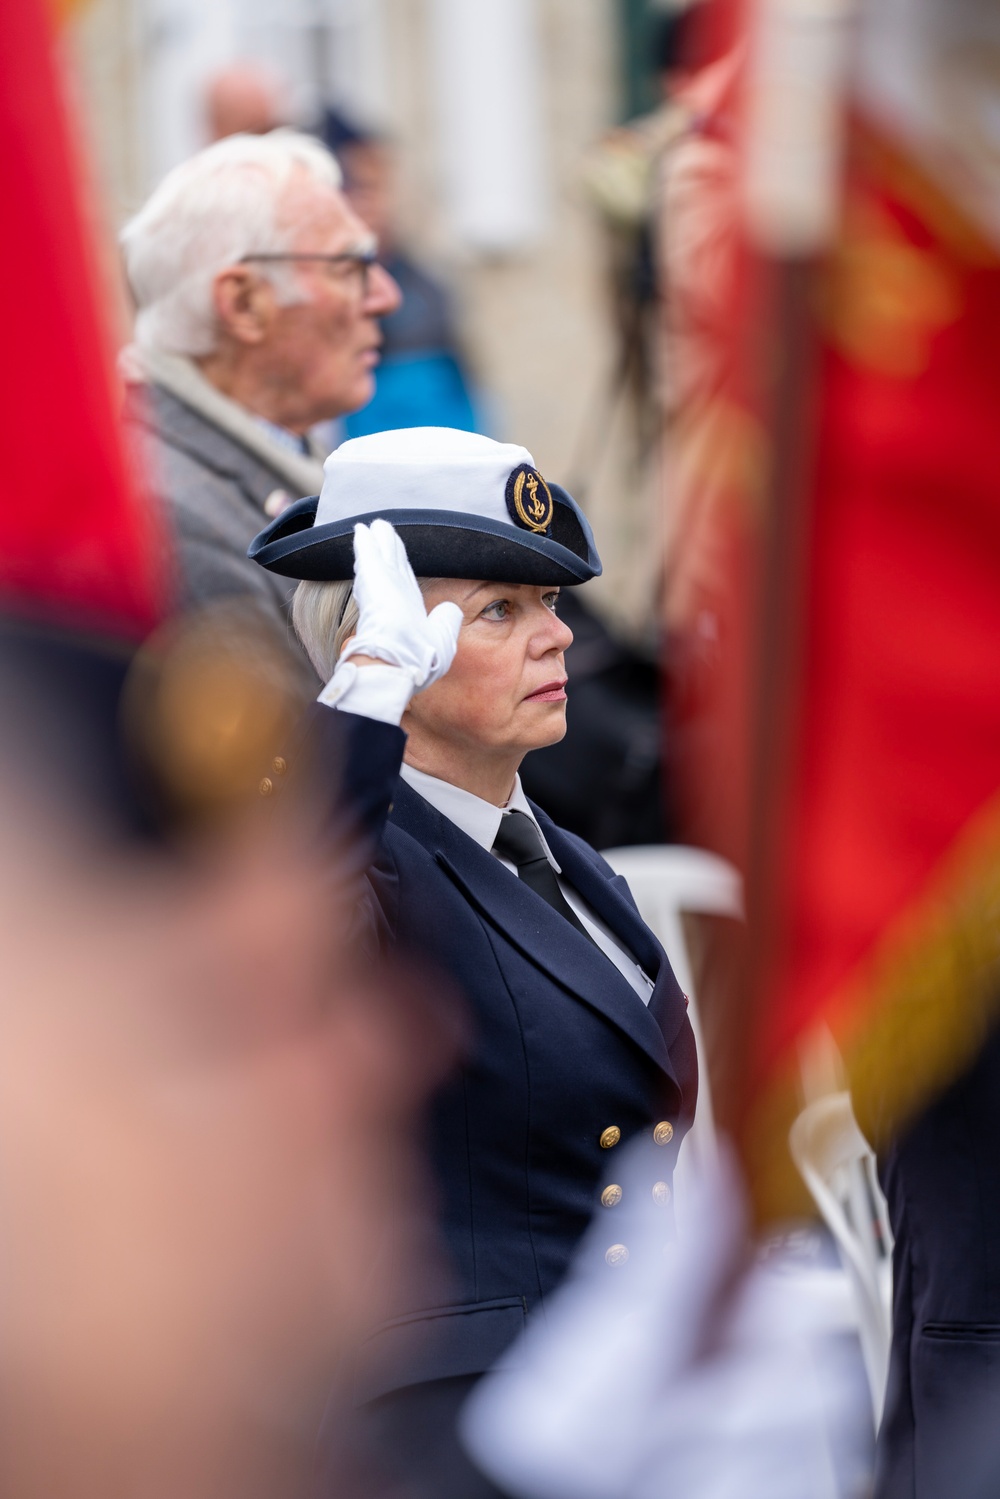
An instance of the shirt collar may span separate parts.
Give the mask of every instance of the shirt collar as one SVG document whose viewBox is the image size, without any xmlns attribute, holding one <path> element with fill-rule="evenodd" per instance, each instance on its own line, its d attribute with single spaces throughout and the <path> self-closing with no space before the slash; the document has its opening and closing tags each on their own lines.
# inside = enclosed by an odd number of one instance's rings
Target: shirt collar
<svg viewBox="0 0 1000 1499">
<path fill-rule="evenodd" d="M 519 811 L 528 816 L 536 827 L 546 857 L 557 873 L 561 872 L 524 793 L 519 776 L 515 777 L 514 788 L 506 806 L 501 808 L 465 790 L 404 763 L 399 771 L 403 780 L 438 811 L 487 851 L 491 851 L 505 811 Z"/>
<path fill-rule="evenodd" d="M 310 456 L 310 447 L 307 437 L 294 433 L 280 425 L 253 413 L 253 420 L 258 427 L 266 433 L 269 438 L 280 446 L 304 456 Z"/>
</svg>

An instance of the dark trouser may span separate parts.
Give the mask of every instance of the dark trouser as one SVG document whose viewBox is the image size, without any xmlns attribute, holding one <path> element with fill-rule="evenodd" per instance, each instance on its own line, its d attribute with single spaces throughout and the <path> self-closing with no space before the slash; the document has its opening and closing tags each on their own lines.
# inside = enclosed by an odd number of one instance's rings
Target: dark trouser
<svg viewBox="0 0 1000 1499">
<path fill-rule="evenodd" d="M 403 1388 L 371 1402 L 364 1411 L 368 1442 L 378 1463 L 402 1499 L 497 1499 L 502 1493 L 474 1465 L 457 1439 L 456 1426 L 460 1410 L 479 1377 L 472 1375 L 441 1379 Z"/>
<path fill-rule="evenodd" d="M 321 1499 L 413 1499 L 508 1499 L 475 1466 L 458 1441 L 456 1429 L 460 1409 L 480 1376 L 472 1375 L 441 1379 L 405 1387 L 370 1402 L 356 1410 L 348 1431 L 327 1431 L 322 1446 L 318 1493 Z"/>
</svg>

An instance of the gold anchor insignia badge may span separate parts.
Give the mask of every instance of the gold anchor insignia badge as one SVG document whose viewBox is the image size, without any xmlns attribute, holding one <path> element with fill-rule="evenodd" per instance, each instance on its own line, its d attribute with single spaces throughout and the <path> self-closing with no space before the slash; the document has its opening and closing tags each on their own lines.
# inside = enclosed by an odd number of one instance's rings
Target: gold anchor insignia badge
<svg viewBox="0 0 1000 1499">
<path fill-rule="evenodd" d="M 533 469 L 525 467 L 517 473 L 513 488 L 513 504 L 517 516 L 527 528 L 537 533 L 545 532 L 551 523 L 553 514 L 553 501 L 549 488 L 539 473 Z"/>
</svg>

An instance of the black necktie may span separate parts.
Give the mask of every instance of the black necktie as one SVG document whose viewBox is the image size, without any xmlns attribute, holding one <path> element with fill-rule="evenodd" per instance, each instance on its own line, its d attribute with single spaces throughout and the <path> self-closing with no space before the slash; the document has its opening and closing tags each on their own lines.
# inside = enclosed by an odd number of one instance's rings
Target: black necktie
<svg viewBox="0 0 1000 1499">
<path fill-rule="evenodd" d="M 539 833 L 532 819 L 523 812 L 514 811 L 503 814 L 492 851 L 511 861 L 516 866 L 519 878 L 590 941 L 594 941 L 566 900 L 559 886 L 555 872 L 545 854 Z"/>
</svg>

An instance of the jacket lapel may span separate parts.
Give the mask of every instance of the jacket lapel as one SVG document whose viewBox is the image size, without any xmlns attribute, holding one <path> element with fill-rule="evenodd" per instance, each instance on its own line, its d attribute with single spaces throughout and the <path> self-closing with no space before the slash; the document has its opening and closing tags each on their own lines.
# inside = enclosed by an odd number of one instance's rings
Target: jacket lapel
<svg viewBox="0 0 1000 1499">
<path fill-rule="evenodd" d="M 625 1033 L 676 1083 L 661 1026 L 612 963 L 569 923 L 491 855 L 400 780 L 392 820 L 424 846 L 479 913 L 534 964 Z M 588 891 L 580 894 L 627 945 L 630 938 L 615 919 L 629 903 L 616 891 L 613 904 L 600 909 Z M 553 845 L 555 857 L 562 862 Z"/>
<path fill-rule="evenodd" d="M 686 1002 L 664 949 L 637 911 L 629 893 L 626 880 L 618 874 L 610 878 L 540 809 L 532 804 L 545 837 L 566 879 L 625 946 L 654 983 L 648 1009 L 656 1019 L 669 1047 L 686 1019 Z"/>
</svg>

